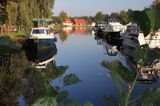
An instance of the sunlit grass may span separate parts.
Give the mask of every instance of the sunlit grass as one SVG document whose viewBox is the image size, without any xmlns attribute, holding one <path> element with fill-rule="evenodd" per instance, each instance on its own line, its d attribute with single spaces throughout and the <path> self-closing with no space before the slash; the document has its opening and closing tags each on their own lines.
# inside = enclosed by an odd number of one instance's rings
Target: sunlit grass
<svg viewBox="0 0 160 106">
<path fill-rule="evenodd" d="M 9 36 L 13 41 L 17 40 L 21 38 L 25 38 L 27 35 L 28 34 L 24 31 L 19 31 L 17 32 L 6 32 L 2 33 L 1 31 L 0 35 L 3 36 L 1 35 Z"/>
</svg>

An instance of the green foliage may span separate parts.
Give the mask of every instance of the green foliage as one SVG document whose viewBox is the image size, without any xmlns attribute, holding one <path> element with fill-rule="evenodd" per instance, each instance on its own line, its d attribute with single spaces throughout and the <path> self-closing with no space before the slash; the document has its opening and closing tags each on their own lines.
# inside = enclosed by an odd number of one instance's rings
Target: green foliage
<svg viewBox="0 0 160 106">
<path fill-rule="evenodd" d="M 81 82 L 81 80 L 74 74 L 68 74 L 70 75 L 66 75 L 63 80 L 64 84 L 64 85 L 68 85 L 75 84 L 79 82 Z"/>
<path fill-rule="evenodd" d="M 85 106 L 93 106 L 93 104 L 89 102 L 86 102 L 82 105 Z"/>
<path fill-rule="evenodd" d="M 29 26 L 32 24 L 31 21 L 31 19 L 36 18 L 51 18 L 52 14 L 52 8 L 54 5 L 54 1 L 56 0 L 5 0 L 4 2 L 0 2 L 0 10 L 4 10 L 2 11 L 0 11 L 4 16 L 0 17 L 0 23 L 4 24 L 5 23 L 9 24 L 9 25 L 13 24 Z"/>
<path fill-rule="evenodd" d="M 119 72 L 118 74 L 118 70 L 122 68 L 122 72 L 123 71 L 127 70 L 128 72 L 128 70 L 124 68 L 120 65 L 123 65 L 118 61 L 117 60 L 115 61 L 110 63 L 105 61 L 104 60 L 101 64 L 102 66 L 111 70 L 110 72 L 110 76 L 111 75 L 113 79 L 120 94 L 120 105 L 123 106 L 125 105 L 125 103 L 127 96 L 127 92 L 125 92 L 122 82 L 122 81 L 126 82 L 128 81 L 124 81 L 123 78 L 125 76 L 121 76 Z M 114 103 L 112 102 L 113 100 L 113 98 L 109 97 L 106 98 L 110 99 L 106 102 L 110 103 Z M 126 70 L 123 70 L 124 69 Z"/>
<path fill-rule="evenodd" d="M 154 31 L 157 31 L 160 27 L 160 17 L 159 19 L 160 15 L 160 11 L 159 11 L 155 9 L 150 9 L 152 10 L 147 10 L 145 11 L 150 21 L 151 27 Z"/>
<path fill-rule="evenodd" d="M 154 0 L 151 6 L 151 8 L 156 9 L 160 11 L 160 0 Z"/>
<path fill-rule="evenodd" d="M 62 91 L 57 95 L 56 99 L 58 103 L 62 103 L 66 98 L 67 100 L 68 95 L 69 95 L 68 91 Z"/>
<path fill-rule="evenodd" d="M 64 101 L 64 106 L 81 106 L 81 104 L 79 103 L 80 102 L 74 99 L 68 99 Z"/>
<path fill-rule="evenodd" d="M 136 98 L 131 101 L 130 100 L 130 104 L 135 103 L 143 103 L 147 104 L 159 102 L 160 94 L 160 88 L 150 88 L 146 90 L 142 93 L 140 94 L 136 97 Z"/>
<path fill-rule="evenodd" d="M 151 66 L 156 59 L 159 59 L 160 55 L 160 49 L 157 48 L 151 49 L 147 46 L 149 45 L 144 45 L 146 46 L 140 47 L 138 48 L 134 51 L 133 56 L 134 61 L 138 63 L 139 65 L 144 66 L 148 65 Z"/>
<path fill-rule="evenodd" d="M 119 15 L 121 19 L 121 23 L 126 24 L 129 22 L 128 17 L 128 13 L 127 12 L 123 10 L 124 11 L 121 11 Z"/>
<path fill-rule="evenodd" d="M 16 34 L 16 36 L 20 36 L 22 37 L 25 36 L 23 37 L 27 36 L 27 33 L 24 31 L 18 31 Z"/>
<path fill-rule="evenodd" d="M 10 38 L 11 37 L 5 36 L 0 36 L 0 52 L 1 50 L 0 54 L 4 54 L 13 53 L 19 53 L 21 51 L 16 45 Z"/>
<path fill-rule="evenodd" d="M 0 55 L 0 105 L 3 106 L 7 106 L 16 105 L 17 98 L 23 93 L 26 91 L 26 86 L 23 82 L 22 79 L 24 72 L 28 65 L 27 62 L 27 60 L 24 53 L 22 51 L 21 53 L 15 54 L 10 54 Z"/>
<path fill-rule="evenodd" d="M 68 17 L 67 13 L 64 11 L 62 11 L 59 13 L 59 17 L 61 21 L 61 23 Z"/>
<path fill-rule="evenodd" d="M 116 60 L 112 62 L 103 61 L 101 64 L 103 67 L 108 68 L 111 72 L 115 73 L 115 72 L 122 77 L 122 78 L 125 82 L 126 83 L 131 83 L 134 79 L 136 75 L 136 72 L 134 72 L 136 70 L 133 70 L 133 72 L 131 71 L 130 71 L 125 67 L 124 67 L 120 61 Z"/>
<path fill-rule="evenodd" d="M 95 20 L 96 22 L 100 22 L 104 21 L 106 17 L 104 16 L 106 15 L 101 12 L 97 12 L 95 16 Z"/>
<path fill-rule="evenodd" d="M 56 98 L 47 96 L 40 98 L 31 106 L 59 106 L 56 100 Z"/>
<path fill-rule="evenodd" d="M 50 64 L 47 69 L 43 71 L 39 71 L 41 74 L 45 79 L 45 80 L 49 82 L 63 75 L 69 67 L 67 66 L 55 66 L 55 64 Z"/>
<path fill-rule="evenodd" d="M 108 105 L 111 106 L 118 106 L 118 101 L 111 96 L 106 97 L 105 95 L 105 99 Z"/>
<path fill-rule="evenodd" d="M 131 17 L 132 21 L 132 22 L 136 22 L 140 27 L 140 28 L 146 37 L 150 32 L 151 26 L 151 22 L 148 16 L 145 11 L 134 11 L 129 13 L 132 15 L 130 15 L 132 18 Z"/>
</svg>

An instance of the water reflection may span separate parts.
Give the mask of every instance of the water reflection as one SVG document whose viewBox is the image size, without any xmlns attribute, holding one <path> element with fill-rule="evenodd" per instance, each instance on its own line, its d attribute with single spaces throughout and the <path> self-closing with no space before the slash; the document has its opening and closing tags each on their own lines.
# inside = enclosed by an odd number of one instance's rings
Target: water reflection
<svg viewBox="0 0 160 106">
<path fill-rule="evenodd" d="M 77 34 L 82 34 L 86 33 L 87 29 L 86 27 L 75 27 L 74 29 L 74 33 Z"/>
<path fill-rule="evenodd" d="M 63 30 L 64 33 L 67 34 L 67 35 L 72 33 L 73 29 L 73 27 L 64 27 Z"/>
<path fill-rule="evenodd" d="M 123 101 L 124 102 L 129 103 L 131 105 L 142 105 L 147 102 L 148 103 L 147 99 L 151 100 L 148 102 L 158 106 L 159 104 L 159 96 L 156 95 L 160 95 L 159 88 L 159 79 L 158 79 L 160 71 L 160 57 L 160 52 L 158 48 L 150 49 L 148 45 L 138 46 L 136 45 L 139 43 L 128 41 L 127 40 L 123 38 L 122 42 L 123 42 L 119 50 L 120 54 L 125 58 L 126 63 L 131 67 L 128 68 L 132 70 L 128 70 L 119 60 L 111 61 L 111 62 L 107 60 L 102 62 L 101 65 L 107 69 L 109 69 L 109 72 L 116 85 L 120 95 L 120 98 L 116 98 L 112 96 L 106 96 L 106 99 L 107 103 L 116 105 L 121 104 L 119 105 L 124 105 Z M 102 44 L 104 45 L 104 40 L 109 41 L 104 36 L 100 35 L 97 34 L 96 37 L 99 36 L 102 38 L 98 40 L 98 44 Z M 126 102 L 127 99 L 126 99 L 127 95 L 130 99 Z M 154 98 L 153 98 L 149 95 L 155 95 Z M 134 94 L 130 95 L 130 93 L 131 92 Z M 99 43 L 99 41 L 102 41 L 102 43 Z M 151 84 L 149 85 L 143 85 L 145 84 Z M 114 41 L 113 37 L 111 40 Z M 131 96 L 134 95 L 133 97 Z"/>
<path fill-rule="evenodd" d="M 22 78 L 26 68 L 27 68 L 27 59 L 25 57 L 24 53 L 20 53 L 16 54 L 8 54 L 0 55 L 0 105 L 3 106 L 13 106 L 17 104 L 17 99 L 21 94 L 25 92 L 26 85 L 24 84 Z"/>
<path fill-rule="evenodd" d="M 44 40 L 41 40 L 38 42 L 31 43 L 31 42 L 27 40 L 26 43 L 26 48 L 25 46 L 26 51 L 26 55 L 29 62 L 30 60 L 31 64 L 37 68 L 46 68 L 48 64 L 53 63 L 54 63 L 55 59 L 54 54 L 55 56 L 57 52 L 56 43 L 55 45 L 54 41 L 47 41 L 46 39 L 44 43 Z M 53 42 L 51 43 L 47 43 L 46 45 L 46 42 Z"/>
</svg>

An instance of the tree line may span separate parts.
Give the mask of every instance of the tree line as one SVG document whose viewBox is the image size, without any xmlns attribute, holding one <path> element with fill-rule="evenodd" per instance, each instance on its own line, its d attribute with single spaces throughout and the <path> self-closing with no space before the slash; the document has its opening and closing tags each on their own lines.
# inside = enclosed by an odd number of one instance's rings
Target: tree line
<svg viewBox="0 0 160 106">
<path fill-rule="evenodd" d="M 51 18 L 52 14 L 53 14 L 52 11 L 54 5 L 54 1 L 56 0 L 1 0 L 0 3 L 0 25 L 6 24 L 11 25 L 17 25 L 30 26 L 32 23 L 31 19 L 32 20 L 34 18 Z"/>
<path fill-rule="evenodd" d="M 134 10 L 128 9 L 127 11 L 123 10 L 119 12 L 113 12 L 110 14 L 102 13 L 101 11 L 97 12 L 94 16 L 86 16 L 72 17 L 68 16 L 68 15 L 65 11 L 61 11 L 58 16 L 53 16 L 52 18 L 54 22 L 54 23 L 61 24 L 66 18 L 70 18 L 72 20 L 76 18 L 82 18 L 86 20 L 87 24 L 91 24 L 93 22 L 97 22 L 95 23 L 102 22 L 106 22 L 108 21 L 108 17 L 110 16 L 114 16 L 119 17 L 120 21 L 122 24 L 126 24 L 132 21 L 135 21 L 133 20 L 134 14 L 131 13 L 134 13 Z M 152 6 L 146 7 L 145 8 L 143 11 L 149 10 L 151 9 L 155 9 L 159 11 L 160 11 L 160 0 L 154 0 L 152 4 L 150 5 Z"/>
</svg>

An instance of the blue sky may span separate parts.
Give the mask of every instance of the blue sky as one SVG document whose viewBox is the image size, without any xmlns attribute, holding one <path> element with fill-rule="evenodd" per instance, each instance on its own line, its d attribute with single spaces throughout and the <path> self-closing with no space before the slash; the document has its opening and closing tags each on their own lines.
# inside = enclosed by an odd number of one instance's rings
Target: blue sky
<svg viewBox="0 0 160 106">
<path fill-rule="evenodd" d="M 150 6 L 153 1 L 154 0 L 55 0 L 54 11 L 54 15 L 58 15 L 60 11 L 64 10 L 70 16 L 93 16 L 99 11 L 103 11 L 101 12 L 110 14 L 112 12 L 118 12 L 122 10 L 128 10 L 129 8 L 133 10 L 141 10 L 145 8 L 143 7 L 147 7 Z"/>
</svg>

